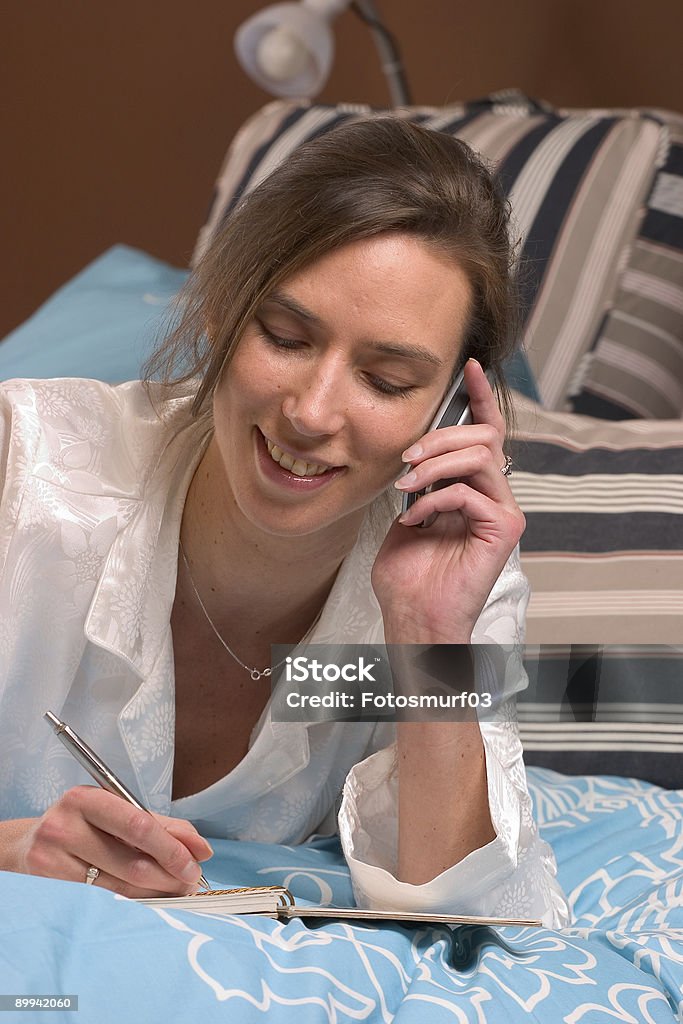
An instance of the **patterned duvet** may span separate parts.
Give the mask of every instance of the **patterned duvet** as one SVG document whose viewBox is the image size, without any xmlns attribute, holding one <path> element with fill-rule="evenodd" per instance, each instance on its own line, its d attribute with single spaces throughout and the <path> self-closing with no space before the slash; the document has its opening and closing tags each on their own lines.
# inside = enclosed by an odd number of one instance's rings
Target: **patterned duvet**
<svg viewBox="0 0 683 1024">
<path fill-rule="evenodd" d="M 84 885 L 0 873 L 0 994 L 78 995 L 78 1010 L 3 1012 L 2 1021 L 83 1024 L 185 1021 L 213 1022 L 294 1021 L 298 1024 L 341 1021 L 506 1024 L 517 1022 L 666 1022 L 683 1020 L 683 791 L 666 791 L 642 782 L 606 776 L 570 777 L 532 767 L 527 771 L 541 832 L 557 853 L 560 880 L 572 906 L 573 924 L 560 932 L 529 928 L 435 927 L 331 923 L 311 928 L 299 920 L 286 923 L 252 917 L 222 919 L 137 905 Z M 352 903 L 348 874 L 336 840 L 318 839 L 298 848 L 214 840 L 215 856 L 206 869 L 211 882 L 221 885 L 286 884 L 300 901 Z"/>
</svg>

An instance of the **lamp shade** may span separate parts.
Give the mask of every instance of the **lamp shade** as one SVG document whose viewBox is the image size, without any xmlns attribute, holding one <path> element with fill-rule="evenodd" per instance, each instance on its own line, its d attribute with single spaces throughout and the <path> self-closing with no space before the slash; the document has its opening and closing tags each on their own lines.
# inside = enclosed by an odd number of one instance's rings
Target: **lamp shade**
<svg viewBox="0 0 683 1024">
<path fill-rule="evenodd" d="M 322 14 L 299 3 L 277 3 L 262 10 L 243 23 L 236 32 L 234 44 L 237 58 L 248 75 L 266 91 L 278 96 L 311 96 L 317 94 L 326 82 L 333 61 L 334 49 L 333 35 L 326 19 Z"/>
</svg>

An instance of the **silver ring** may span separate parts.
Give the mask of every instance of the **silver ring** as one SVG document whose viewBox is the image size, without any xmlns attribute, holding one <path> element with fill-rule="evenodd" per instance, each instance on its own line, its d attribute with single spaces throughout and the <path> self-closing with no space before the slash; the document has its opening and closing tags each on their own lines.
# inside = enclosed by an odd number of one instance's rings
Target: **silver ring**
<svg viewBox="0 0 683 1024">
<path fill-rule="evenodd" d="M 504 466 L 500 470 L 503 475 L 507 477 L 511 476 L 512 472 L 512 459 L 508 454 L 506 457 Z"/>
<path fill-rule="evenodd" d="M 91 864 L 88 869 L 86 875 L 85 883 L 88 885 L 92 885 L 96 881 L 100 874 L 100 869 Z"/>
</svg>

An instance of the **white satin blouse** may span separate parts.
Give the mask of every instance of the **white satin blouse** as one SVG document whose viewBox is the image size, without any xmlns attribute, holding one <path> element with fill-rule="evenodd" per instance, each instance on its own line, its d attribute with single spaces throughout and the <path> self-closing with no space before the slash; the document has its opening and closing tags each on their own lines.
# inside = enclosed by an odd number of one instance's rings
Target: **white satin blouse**
<svg viewBox="0 0 683 1024">
<path fill-rule="evenodd" d="M 39 815 L 69 787 L 92 781 L 55 738 L 41 716 L 48 708 L 71 724 L 153 811 L 189 818 L 205 836 L 294 844 L 318 832 L 334 832 L 335 818 L 360 906 L 503 916 L 536 916 L 553 928 L 568 922 L 567 904 L 558 885 L 553 851 L 537 836 L 512 701 L 503 720 L 482 723 L 490 813 L 497 838 L 428 883 L 416 886 L 396 880 L 397 782 L 392 726 L 369 723 L 277 723 L 267 707 L 252 734 L 247 755 L 227 776 L 199 793 L 173 801 L 174 673 L 170 617 L 175 591 L 179 529 L 187 489 L 207 439 L 207 424 L 191 419 L 189 397 L 166 402 L 157 415 L 139 381 L 113 387 L 97 381 L 61 379 L 41 381 L 8 381 L 0 388 L 0 819 Z M 383 641 L 382 617 L 370 584 L 370 569 L 388 522 L 380 528 L 368 518 L 356 545 L 344 561 L 309 643 L 370 643 Z M 499 578 L 476 626 L 472 642 L 512 643 L 521 640 L 528 592 L 515 552 Z M 509 690 L 525 685 L 522 665 Z"/>
</svg>

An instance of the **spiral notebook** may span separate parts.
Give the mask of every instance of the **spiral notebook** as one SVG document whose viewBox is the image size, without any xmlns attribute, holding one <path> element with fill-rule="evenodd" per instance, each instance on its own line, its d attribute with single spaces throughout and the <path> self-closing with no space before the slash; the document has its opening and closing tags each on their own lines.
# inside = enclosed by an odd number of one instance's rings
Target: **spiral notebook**
<svg viewBox="0 0 683 1024">
<path fill-rule="evenodd" d="M 205 890 L 189 896 L 138 899 L 134 902 L 174 910 L 186 910 L 216 916 L 255 914 L 280 919 L 303 918 L 317 918 L 331 920 L 350 920 L 412 922 L 458 925 L 465 924 L 477 924 L 497 926 L 541 926 L 541 921 L 536 919 L 486 917 L 463 915 L 443 914 L 436 912 L 410 912 L 399 910 L 366 910 L 354 908 L 297 904 L 288 889 L 280 886 L 250 887 L 221 890 Z"/>
</svg>

